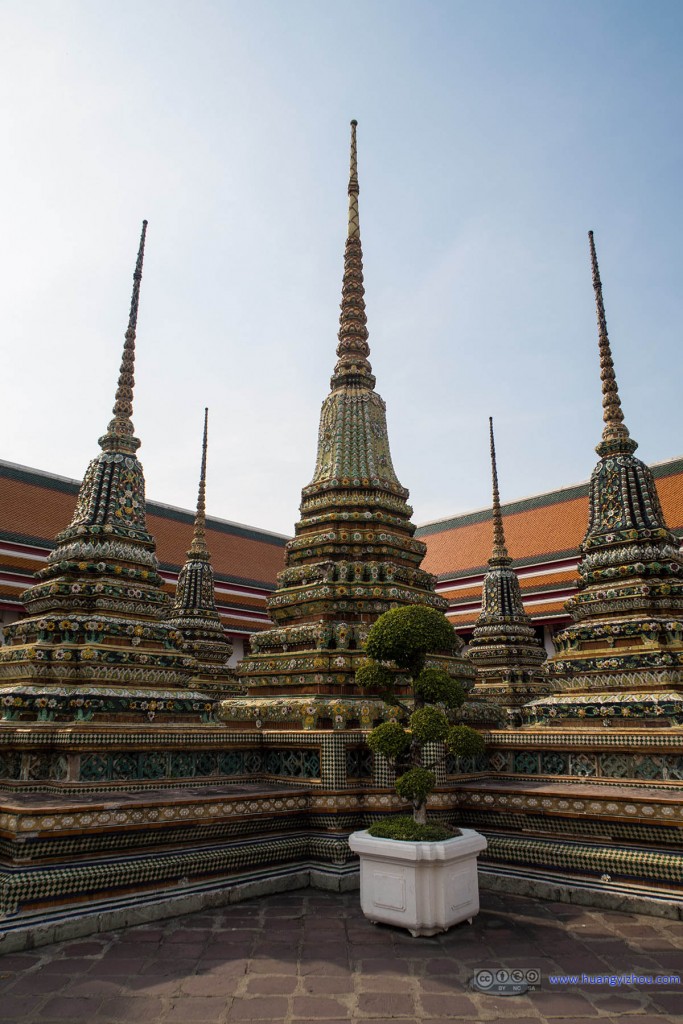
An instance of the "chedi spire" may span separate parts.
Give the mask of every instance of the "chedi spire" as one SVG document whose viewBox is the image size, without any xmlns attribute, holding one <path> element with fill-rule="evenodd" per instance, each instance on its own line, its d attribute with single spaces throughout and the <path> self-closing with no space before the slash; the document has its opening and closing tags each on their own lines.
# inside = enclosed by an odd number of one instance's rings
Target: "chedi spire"
<svg viewBox="0 0 683 1024">
<path fill-rule="evenodd" d="M 110 721 L 151 720 L 197 721 L 211 712 L 212 703 L 205 695 L 188 690 L 188 682 L 197 665 L 188 652 L 176 646 L 177 634 L 165 620 L 170 602 L 159 573 L 154 540 L 147 527 L 144 471 L 135 453 L 141 442 L 133 434 L 132 411 L 134 348 L 147 221 L 144 221 L 134 276 L 133 291 L 113 417 L 100 443 L 102 451 L 90 462 L 81 485 L 71 523 L 57 535 L 46 565 L 36 573 L 36 583 L 21 595 L 28 615 L 6 629 L 5 646 L 0 652 L 0 692 L 11 715 L 62 720 L 100 718 Z"/>
<path fill-rule="evenodd" d="M 519 582 L 506 547 L 498 484 L 493 421 L 489 416 L 489 429 L 493 503 L 492 513 L 493 527 L 493 550 L 483 582 L 481 612 L 476 622 L 469 648 L 470 658 L 477 670 L 477 683 L 473 691 L 474 698 L 484 698 L 504 707 L 517 708 L 533 696 L 546 691 L 547 687 L 541 673 L 541 666 L 546 657 L 546 652 L 523 606 Z"/>
<path fill-rule="evenodd" d="M 135 346 L 139 301 L 147 226 L 147 220 L 143 220 L 138 253 L 133 278 L 133 285 L 128 324 L 126 332 L 112 418 L 105 434 L 99 440 L 100 446 L 106 451 L 135 452 L 140 446 L 140 440 L 134 436 L 134 428 L 132 419 L 134 376 Z"/>
<path fill-rule="evenodd" d="M 206 543 L 205 533 L 206 521 L 205 513 L 206 509 L 205 499 L 206 489 L 206 472 L 208 429 L 208 408 L 205 408 L 202 453 L 199 487 L 192 542 L 187 557 L 209 560 L 210 556 Z"/>
<path fill-rule="evenodd" d="M 199 668 L 191 684 L 213 696 L 226 696 L 240 691 L 240 687 L 227 663 L 232 653 L 232 645 L 222 625 L 215 601 L 215 581 L 205 536 L 206 520 L 205 506 L 208 429 L 208 409 L 205 409 L 200 477 L 192 541 L 178 579 L 174 604 L 168 623 L 180 633 L 182 650 L 196 660 Z"/>
<path fill-rule="evenodd" d="M 371 624 L 381 613 L 399 605 L 424 604 L 446 611 L 447 602 L 434 592 L 435 578 L 420 568 L 427 546 L 415 537 L 407 491 L 399 481 L 392 465 L 384 402 L 376 390 L 369 362 L 358 207 L 356 121 L 351 123 L 351 142 L 347 224 L 337 361 L 329 392 L 321 408 L 316 464 L 311 482 L 302 490 L 301 517 L 286 548 L 286 566 L 278 577 L 278 587 L 267 603 L 274 627 L 251 637 L 251 651 L 240 664 L 237 673 L 248 689 L 248 697 L 225 702 L 220 713 L 224 721 L 300 722 L 304 728 L 354 728 L 394 714 L 378 694 L 361 693 L 355 682 L 355 670 L 364 658 L 363 644 Z M 470 664 L 459 658 L 444 658 L 451 672 L 468 683 L 474 674 Z"/>
<path fill-rule="evenodd" d="M 602 290 L 602 286 L 594 241 L 593 231 L 588 232 L 590 250 L 593 286 L 595 294 L 600 362 L 600 369 L 604 426 L 601 441 L 596 450 L 601 456 L 620 451 L 631 454 L 638 447 L 637 442 L 630 438 L 624 419 L 616 378 L 607 328 Z"/>
<path fill-rule="evenodd" d="M 362 253 L 359 217 L 359 186 L 357 164 L 357 150 L 356 131 L 357 123 L 354 119 L 351 124 L 350 170 L 348 188 L 348 224 L 345 248 L 340 321 L 337 352 L 338 360 L 331 382 L 332 389 L 351 383 L 358 383 L 370 389 L 374 388 L 375 380 L 368 358 L 369 353 L 367 319 L 365 310 Z"/>
<path fill-rule="evenodd" d="M 588 528 L 580 549 L 578 591 L 564 605 L 574 621 L 555 635 L 556 654 L 548 661 L 548 676 L 562 680 L 561 692 L 541 701 L 531 702 L 524 715 L 531 724 L 566 724 L 566 720 L 602 719 L 629 726 L 648 724 L 680 725 L 683 720 L 683 699 L 680 680 L 683 661 L 681 610 L 683 603 L 683 560 L 676 537 L 667 529 L 652 472 L 634 453 L 637 446 L 624 424 L 607 331 L 600 278 L 592 232 L 588 232 L 597 312 L 604 426 L 602 439 L 596 450 L 600 457 L 590 479 Z"/>
<path fill-rule="evenodd" d="M 511 563 L 506 547 L 503 523 L 501 511 L 497 472 L 495 444 L 492 416 L 489 418 L 490 454 L 491 458 L 493 509 L 493 549 L 492 556 L 489 560 L 490 565 L 502 565 Z"/>
</svg>

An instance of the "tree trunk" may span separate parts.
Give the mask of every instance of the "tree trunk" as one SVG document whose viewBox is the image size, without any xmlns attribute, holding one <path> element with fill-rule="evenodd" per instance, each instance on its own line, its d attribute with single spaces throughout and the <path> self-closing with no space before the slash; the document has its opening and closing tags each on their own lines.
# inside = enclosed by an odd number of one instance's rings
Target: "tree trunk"
<svg viewBox="0 0 683 1024">
<path fill-rule="evenodd" d="M 414 821 L 418 824 L 425 825 L 427 822 L 427 808 L 426 801 L 421 802 L 423 803 L 413 805 L 414 807 L 413 815 Z"/>
</svg>

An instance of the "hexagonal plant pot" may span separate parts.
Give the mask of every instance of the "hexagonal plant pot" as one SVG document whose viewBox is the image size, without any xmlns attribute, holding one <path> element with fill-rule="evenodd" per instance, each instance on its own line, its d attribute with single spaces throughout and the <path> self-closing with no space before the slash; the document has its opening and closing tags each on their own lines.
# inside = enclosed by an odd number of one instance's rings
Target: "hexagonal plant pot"
<svg viewBox="0 0 683 1024">
<path fill-rule="evenodd" d="M 464 920 L 470 921 L 479 911 L 477 857 L 487 846 L 486 839 L 474 830 L 461 829 L 461 835 L 440 842 L 415 842 L 373 837 L 365 830 L 352 833 L 349 838 L 350 848 L 360 856 L 361 907 L 366 917 L 373 923 L 385 923 L 407 928 L 413 936 L 430 936 L 444 931 Z"/>
</svg>

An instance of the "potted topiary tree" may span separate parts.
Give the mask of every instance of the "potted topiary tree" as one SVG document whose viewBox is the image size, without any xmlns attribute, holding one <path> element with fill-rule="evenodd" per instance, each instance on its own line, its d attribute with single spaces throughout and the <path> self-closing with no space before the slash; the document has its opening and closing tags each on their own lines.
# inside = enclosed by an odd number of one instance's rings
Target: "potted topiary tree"
<svg viewBox="0 0 683 1024">
<path fill-rule="evenodd" d="M 349 836 L 350 849 L 359 854 L 361 865 L 361 901 L 363 912 L 371 921 L 402 925 L 414 935 L 434 935 L 463 920 L 470 920 L 479 910 L 476 857 L 487 846 L 484 837 L 469 829 L 454 829 L 444 824 L 427 822 L 427 800 L 437 783 L 435 770 L 449 753 L 468 757 L 482 752 L 485 746 L 479 733 L 467 726 L 450 723 L 447 711 L 460 707 L 466 698 L 464 688 L 445 669 L 428 664 L 428 655 L 451 655 L 459 643 L 452 626 L 442 613 L 423 605 L 412 605 L 385 612 L 370 629 L 365 647 L 369 657 L 355 674 L 358 686 L 381 695 L 386 702 L 396 707 L 404 720 L 381 723 L 368 734 L 368 745 L 376 755 L 381 754 L 397 773 L 395 787 L 399 796 L 412 803 L 413 813 L 384 820 Z"/>
</svg>

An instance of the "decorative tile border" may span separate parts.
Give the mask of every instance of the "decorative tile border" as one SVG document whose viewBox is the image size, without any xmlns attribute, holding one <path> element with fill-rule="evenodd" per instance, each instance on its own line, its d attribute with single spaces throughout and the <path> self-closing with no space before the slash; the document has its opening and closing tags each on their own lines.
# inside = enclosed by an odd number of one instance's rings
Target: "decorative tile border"
<svg viewBox="0 0 683 1024">
<path fill-rule="evenodd" d="M 482 861 L 488 863 L 524 864 L 555 870 L 561 868 L 579 874 L 601 877 L 602 875 L 617 876 L 621 879 L 645 880 L 658 884 L 683 885 L 683 855 L 676 853 L 574 842 L 498 835 L 487 835 L 488 845 L 486 850 L 481 856 Z"/>
<path fill-rule="evenodd" d="M 549 815 L 578 816 L 607 821 L 616 818 L 636 820 L 648 819 L 654 822 L 670 822 L 673 826 L 683 822 L 683 802 L 668 792 L 662 793 L 661 800 L 653 801 L 651 792 L 638 799 L 629 798 L 616 792 L 599 798 L 535 792 L 514 792 L 461 790 L 458 795 L 458 804 L 461 809 L 467 808 L 487 810 L 532 812 Z"/>
<path fill-rule="evenodd" d="M 446 769 L 452 783 L 459 774 L 484 773 L 498 775 L 548 776 L 560 778 L 574 777 L 581 779 L 591 778 L 613 780 L 627 779 L 639 782 L 683 782 L 683 754 L 626 753 L 615 750 L 597 753 L 572 750 L 497 750 L 493 749 L 476 758 L 449 758 L 446 763 Z"/>
<path fill-rule="evenodd" d="M 21 868 L 10 872 L 0 869 L 0 915 L 14 915 L 22 908 L 67 901 L 86 895 L 94 899 L 131 891 L 152 892 L 169 886 L 187 888 L 195 881 L 223 878 L 234 882 L 241 872 L 284 863 L 296 863 L 306 868 L 312 862 L 342 867 L 353 858 L 345 837 L 301 834 L 224 844 L 217 848 L 175 851 L 167 854 L 157 852 L 135 857 L 120 858 L 58 866 Z"/>
<path fill-rule="evenodd" d="M 316 779 L 320 777 L 320 752 L 314 749 L 288 750 L 269 749 L 265 750 L 187 751 L 181 749 L 173 751 L 118 752 L 85 753 L 80 756 L 79 781 L 94 782 L 140 779 L 145 780 L 162 780 L 217 776 L 243 776 L 251 778 L 272 775 L 285 778 Z"/>
</svg>

